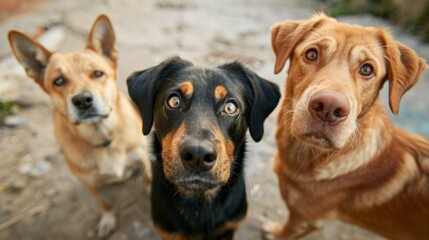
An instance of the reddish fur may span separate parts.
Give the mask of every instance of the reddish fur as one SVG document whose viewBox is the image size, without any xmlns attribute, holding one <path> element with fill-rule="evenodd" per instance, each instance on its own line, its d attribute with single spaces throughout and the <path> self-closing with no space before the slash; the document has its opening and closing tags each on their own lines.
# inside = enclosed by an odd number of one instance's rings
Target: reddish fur
<svg viewBox="0 0 429 240">
<path fill-rule="evenodd" d="M 287 22 L 274 25 L 272 30 L 273 46 L 277 59 L 275 72 L 280 72 L 287 59 L 291 60 L 285 93 L 277 123 L 278 127 L 276 137 L 278 149 L 273 170 L 278 174 L 281 194 L 290 212 L 289 220 L 285 226 L 265 226 L 267 239 L 294 239 L 299 238 L 319 228 L 324 220 L 335 218 L 355 224 L 391 239 L 427 239 L 429 232 L 429 141 L 419 136 L 412 134 L 393 126 L 378 97 L 378 91 L 386 80 L 390 82 L 390 105 L 393 112 L 398 113 L 400 99 L 418 80 L 427 64 L 410 49 L 394 41 L 384 29 L 366 28 L 338 23 L 322 14 L 307 21 Z M 341 149 L 327 149 L 308 144 L 297 135 L 295 130 L 306 123 L 293 123 L 293 118 L 297 111 L 296 106 L 304 91 L 316 85 L 342 92 L 350 99 L 356 99 L 359 105 L 356 120 L 361 128 L 355 132 Z M 376 55 L 377 66 L 386 66 L 385 74 L 377 75 L 373 83 L 361 83 L 348 72 L 342 72 L 341 68 L 334 71 L 314 65 L 310 66 L 299 64 L 300 58 L 295 51 L 309 39 L 308 32 L 315 31 L 319 36 L 324 37 L 321 27 L 346 34 L 351 34 L 361 44 L 368 46 L 378 41 L 387 46 L 384 54 L 391 60 L 385 62 L 382 55 Z M 341 81 L 351 78 L 349 88 L 338 85 L 337 76 L 344 76 Z M 340 35 L 331 34 L 342 48 L 355 42 L 342 42 Z M 365 152 L 373 152 L 370 157 L 366 157 Z M 362 96 L 362 90 L 369 94 Z M 313 79 L 309 75 L 318 75 Z M 316 82 L 323 78 L 325 82 Z"/>
</svg>

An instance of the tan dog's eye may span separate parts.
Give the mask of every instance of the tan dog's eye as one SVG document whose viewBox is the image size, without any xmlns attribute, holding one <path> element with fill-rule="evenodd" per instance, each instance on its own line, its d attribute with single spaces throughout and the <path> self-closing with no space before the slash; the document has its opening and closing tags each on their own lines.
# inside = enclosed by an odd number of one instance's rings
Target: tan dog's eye
<svg viewBox="0 0 429 240">
<path fill-rule="evenodd" d="M 95 78 L 99 78 L 103 76 L 105 74 L 103 72 L 99 70 L 95 70 L 93 73 L 93 77 Z"/>
<path fill-rule="evenodd" d="M 359 71 L 359 75 L 360 74 L 363 76 L 367 77 L 372 75 L 373 73 L 373 67 L 372 69 L 371 65 L 367 64 L 363 64 L 365 65 L 362 65 Z"/>
<path fill-rule="evenodd" d="M 180 99 L 177 95 L 173 95 L 169 97 L 167 101 L 167 105 L 171 108 L 173 109 L 177 109 L 181 107 L 181 103 Z"/>
<path fill-rule="evenodd" d="M 308 50 L 305 54 L 306 59 L 310 61 L 316 61 L 318 58 L 318 54 L 317 50 L 313 49 L 309 49 L 311 50 Z"/>
<path fill-rule="evenodd" d="M 226 114 L 231 115 L 237 112 L 238 108 L 236 104 L 233 102 L 227 102 L 224 107 L 224 110 L 223 110 Z"/>
<path fill-rule="evenodd" d="M 56 78 L 53 83 L 54 85 L 58 87 L 64 85 L 66 81 L 65 81 L 64 77 L 60 76 L 61 77 Z"/>
</svg>

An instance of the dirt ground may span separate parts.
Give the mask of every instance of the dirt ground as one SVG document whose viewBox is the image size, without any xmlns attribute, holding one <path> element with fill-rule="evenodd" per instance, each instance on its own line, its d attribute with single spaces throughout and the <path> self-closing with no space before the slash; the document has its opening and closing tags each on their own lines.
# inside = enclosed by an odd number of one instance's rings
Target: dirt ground
<svg viewBox="0 0 429 240">
<path fill-rule="evenodd" d="M 314 10 L 321 10 L 320 6 L 311 1 L 281 0 L 258 1 L 254 0 L 219 1 L 125 0 L 59 1 L 42 1 L 24 14 L 10 17 L 0 24 L 0 57 L 4 61 L 10 57 L 9 45 L 5 36 L 10 29 L 19 29 L 33 35 L 39 26 L 59 26 L 66 32 L 58 51 L 65 52 L 83 49 L 90 26 L 99 13 L 107 13 L 112 21 L 116 32 L 120 56 L 118 83 L 125 92 L 125 78 L 134 71 L 153 66 L 169 56 L 178 55 L 197 64 L 215 65 L 234 60 L 240 60 L 263 77 L 277 83 L 284 89 L 285 73 L 273 75 L 274 56 L 271 47 L 269 28 L 273 23 L 287 19 L 301 19 L 309 17 Z M 99 209 L 87 191 L 70 173 L 65 165 L 62 153 L 53 136 L 52 117 L 52 107 L 49 99 L 36 84 L 11 67 L 0 65 L 0 99 L 15 100 L 22 106 L 15 119 L 19 125 L 15 127 L 0 127 L 0 239 L 95 239 L 95 229 L 99 216 Z M 260 239 L 256 220 L 261 221 L 267 219 L 284 222 L 288 214 L 277 190 L 277 180 L 271 169 L 272 157 L 275 151 L 274 139 L 276 110 L 266 121 L 264 139 L 256 144 L 248 137 L 249 148 L 246 175 L 248 179 L 249 200 L 250 204 L 249 220 L 239 231 L 235 239 L 246 240 Z M 110 239 L 156 239 L 150 217 L 148 193 L 144 189 L 140 177 L 126 183 L 113 186 L 108 191 L 119 203 L 119 227 Z M 400 116 L 393 118 L 395 122 L 408 130 L 429 136 L 429 100 L 426 96 L 429 88 L 429 77 L 427 72 L 419 85 L 408 94 L 402 104 Z M 335 221 L 326 225 L 324 229 L 305 238 L 309 240 L 376 240 L 383 239 L 357 227 Z M 399 29 L 391 27 L 398 39 L 413 48 L 425 58 L 429 60 L 429 46 L 421 44 L 412 36 L 402 33 Z M 389 25 L 380 19 L 367 16 L 349 16 L 339 20 L 366 25 Z M 387 100 L 385 92 L 382 99 Z"/>
</svg>

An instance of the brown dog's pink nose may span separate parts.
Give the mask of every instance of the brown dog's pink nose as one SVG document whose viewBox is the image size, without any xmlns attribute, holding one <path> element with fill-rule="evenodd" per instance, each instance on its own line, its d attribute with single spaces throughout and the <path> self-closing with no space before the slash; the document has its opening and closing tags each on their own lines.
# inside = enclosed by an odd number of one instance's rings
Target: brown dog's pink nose
<svg viewBox="0 0 429 240">
<path fill-rule="evenodd" d="M 314 118 L 322 120 L 323 122 L 327 122 L 331 125 L 335 125 L 346 119 L 349 114 L 350 110 L 349 103 L 347 99 L 343 94 L 333 92 L 321 91 L 311 97 L 308 108 Z"/>
</svg>

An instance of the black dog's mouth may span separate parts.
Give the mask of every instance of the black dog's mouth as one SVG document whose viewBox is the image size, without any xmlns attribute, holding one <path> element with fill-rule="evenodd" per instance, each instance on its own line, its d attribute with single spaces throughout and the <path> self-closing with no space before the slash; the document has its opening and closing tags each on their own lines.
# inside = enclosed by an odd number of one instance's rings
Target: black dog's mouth
<svg viewBox="0 0 429 240">
<path fill-rule="evenodd" d="M 196 176 L 185 177 L 180 179 L 176 179 L 176 184 L 181 188 L 187 191 L 196 192 L 202 192 L 210 190 L 222 185 L 222 182 L 218 181 L 205 177 L 196 175 Z"/>
</svg>

